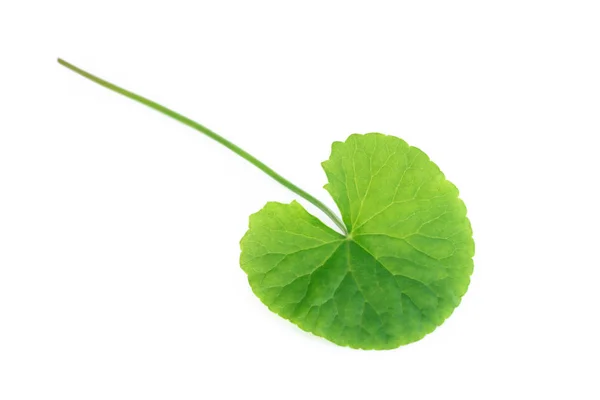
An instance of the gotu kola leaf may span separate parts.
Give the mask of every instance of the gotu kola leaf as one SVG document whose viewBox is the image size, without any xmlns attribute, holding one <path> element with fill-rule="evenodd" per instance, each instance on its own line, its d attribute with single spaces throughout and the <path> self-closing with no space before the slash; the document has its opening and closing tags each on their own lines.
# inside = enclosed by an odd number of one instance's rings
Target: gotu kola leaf
<svg viewBox="0 0 600 400">
<path fill-rule="evenodd" d="M 326 187 L 340 210 L 343 222 L 325 205 L 228 140 L 196 122 L 152 101 L 103 80 L 59 59 L 59 63 L 90 80 L 163 113 L 203 133 L 227 147 L 324 212 L 344 233 L 338 233 L 309 213 L 298 203 L 285 204 L 270 202 L 261 210 L 251 216 L 249 229 L 241 241 L 241 267 L 247 274 L 252 290 L 268 308 L 306 330 L 340 345 L 364 349 L 390 349 L 419 340 L 442 323 L 458 305 L 468 286 L 473 267 L 474 246 L 471 228 L 463 202 L 458 197 L 458 190 L 447 180 L 437 166 L 419 149 L 409 146 L 401 139 L 376 133 L 352 135 L 344 142 L 334 142 L 330 159 L 322 163 L 328 179 Z"/>
<path fill-rule="evenodd" d="M 441 324 L 452 312 L 467 289 L 472 271 L 474 247 L 471 229 L 463 202 L 458 197 L 458 191 L 422 151 L 393 136 L 372 133 L 364 135 L 352 135 L 343 143 L 334 143 L 330 159 L 323 164 L 329 182 L 326 186 L 341 211 L 348 233 L 345 237 L 331 229 L 309 213 L 299 203 L 283 204 L 270 202 L 261 210 L 250 217 L 250 228 L 242 240 L 241 267 L 247 272 L 253 292 L 273 311 L 304 329 L 338 344 L 363 349 L 389 349 L 418 340 Z"/>
</svg>

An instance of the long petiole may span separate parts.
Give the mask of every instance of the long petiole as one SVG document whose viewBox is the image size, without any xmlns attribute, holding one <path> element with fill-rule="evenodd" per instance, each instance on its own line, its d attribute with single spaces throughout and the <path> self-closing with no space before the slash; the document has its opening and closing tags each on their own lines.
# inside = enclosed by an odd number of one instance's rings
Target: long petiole
<svg viewBox="0 0 600 400">
<path fill-rule="evenodd" d="M 272 178 L 290 190 L 308 201 L 318 208 L 324 213 L 347 235 L 347 230 L 344 224 L 336 214 L 320 201 L 282 176 L 247 152 L 228 140 L 200 124 L 172 110 L 157 103 L 113 84 L 95 76 L 59 58 L 58 62 L 65 67 L 90 80 L 113 91 L 149 107 L 178 121 L 188 126 L 197 130 L 226 147 L 241 157 L 245 159 L 264 172 Z"/>
</svg>

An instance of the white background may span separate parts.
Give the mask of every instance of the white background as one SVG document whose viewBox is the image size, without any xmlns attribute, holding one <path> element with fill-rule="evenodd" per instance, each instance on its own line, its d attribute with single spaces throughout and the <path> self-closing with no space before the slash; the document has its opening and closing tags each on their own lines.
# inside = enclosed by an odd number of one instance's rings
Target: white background
<svg viewBox="0 0 600 400">
<path fill-rule="evenodd" d="M 2 1 L 0 12 L 0 399 L 414 399 L 599 398 L 599 281 L 598 138 L 600 131 L 600 4 L 596 1 L 208 1 L 14 1 Z M 58 56 L 127 88 L 165 104 L 216 130 L 331 206 L 320 162 L 328 158 L 331 143 L 354 133 L 377 131 L 395 135 L 424 150 L 460 189 L 474 228 L 477 254 L 471 286 L 460 307 L 445 324 L 421 341 L 392 351 L 368 352 L 339 347 L 306 333 L 268 311 L 252 293 L 238 264 L 239 240 L 247 229 L 247 217 L 269 201 L 290 202 L 295 196 L 243 160 L 196 132 L 77 76 L 55 63 Z"/>
</svg>

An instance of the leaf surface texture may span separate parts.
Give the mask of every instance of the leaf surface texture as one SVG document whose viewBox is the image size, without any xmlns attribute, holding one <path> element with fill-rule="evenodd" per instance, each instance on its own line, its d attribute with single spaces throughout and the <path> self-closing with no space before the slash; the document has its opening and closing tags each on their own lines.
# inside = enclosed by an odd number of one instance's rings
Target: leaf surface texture
<svg viewBox="0 0 600 400">
<path fill-rule="evenodd" d="M 473 267 L 474 244 L 470 225 L 463 202 L 458 197 L 458 190 L 423 152 L 396 137 L 372 133 L 364 135 L 352 135 L 344 142 L 334 142 L 330 159 L 322 163 L 328 179 L 327 189 L 337 204 L 349 233 L 347 237 L 336 232 L 311 215 L 298 203 L 285 204 L 270 202 L 261 210 L 251 216 L 249 229 L 241 242 L 241 266 L 246 273 L 253 291 L 269 309 L 306 330 L 340 345 L 364 349 L 390 349 L 419 340 L 439 326 L 456 308 L 468 287 Z"/>
</svg>

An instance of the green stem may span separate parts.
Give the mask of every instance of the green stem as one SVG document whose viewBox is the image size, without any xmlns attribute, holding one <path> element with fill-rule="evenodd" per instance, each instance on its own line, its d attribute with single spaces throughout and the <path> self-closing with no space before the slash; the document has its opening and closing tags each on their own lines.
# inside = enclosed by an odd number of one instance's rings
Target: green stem
<svg viewBox="0 0 600 400">
<path fill-rule="evenodd" d="M 287 188 L 310 202 L 325 214 L 341 229 L 344 234 L 347 234 L 347 230 L 344 224 L 336 214 L 320 201 L 282 176 L 247 152 L 228 140 L 200 124 L 172 110 L 157 103 L 113 84 L 91 74 L 59 58 L 58 62 L 65 67 L 90 80 L 113 91 L 149 107 L 182 123 L 192 128 L 197 130 L 226 147 L 241 157 L 245 159 Z"/>
</svg>

